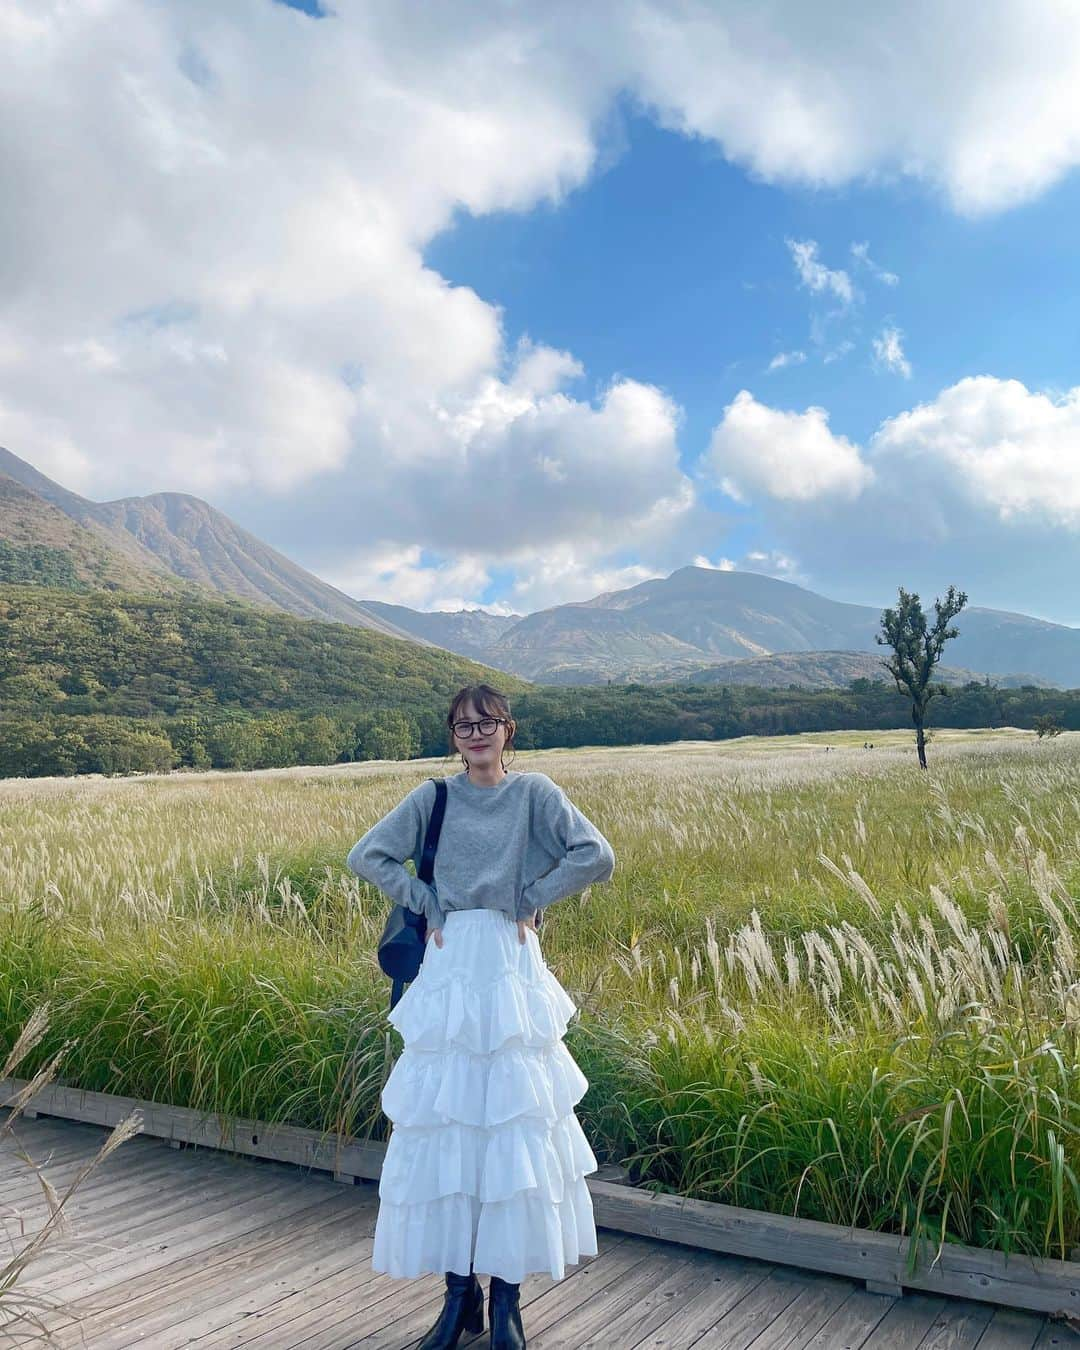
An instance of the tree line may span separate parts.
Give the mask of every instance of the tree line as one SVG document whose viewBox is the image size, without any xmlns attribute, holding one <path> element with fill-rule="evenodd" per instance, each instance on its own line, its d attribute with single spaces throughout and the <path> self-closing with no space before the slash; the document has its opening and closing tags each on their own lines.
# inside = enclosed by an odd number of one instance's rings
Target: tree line
<svg viewBox="0 0 1080 1350">
<path fill-rule="evenodd" d="M 0 716 L 0 777 L 165 771 L 174 768 L 248 769 L 446 755 L 445 698 L 433 698 L 424 710 L 389 706 L 315 709 L 251 713 L 210 708 L 201 713 L 143 718 L 103 715 Z M 746 686 L 669 686 L 539 687 L 511 698 L 518 731 L 514 741 L 520 749 L 666 743 L 678 740 L 721 740 L 741 736 L 851 730 L 885 730 L 911 726 L 910 702 L 885 684 L 855 679 L 844 690 L 762 689 Z M 935 725 L 961 728 L 1006 726 L 1080 729 L 1080 690 L 1000 689 L 989 683 L 973 682 L 953 690 L 935 706 Z"/>
<path fill-rule="evenodd" d="M 911 725 L 916 710 L 926 722 L 930 698 L 925 689 L 946 637 L 952 596 L 931 629 L 921 618 L 917 597 L 901 592 L 901 605 L 883 616 L 883 629 L 897 638 L 906 662 L 883 663 L 882 681 L 855 679 L 844 689 L 769 688 L 712 684 L 536 686 L 450 653 L 344 625 L 305 620 L 235 602 L 152 598 L 96 592 L 81 595 L 38 587 L 0 587 L 0 777 L 162 771 L 174 768 L 246 769 L 447 754 L 445 715 L 451 694 L 462 685 L 487 679 L 510 697 L 519 726 L 516 743 L 521 749 L 658 743 L 820 731 L 892 729 Z M 1059 727 L 1080 730 L 1080 690 L 1000 689 L 988 680 L 950 689 L 935 700 L 935 725 L 955 727 L 1019 726 L 1045 733 Z"/>
</svg>

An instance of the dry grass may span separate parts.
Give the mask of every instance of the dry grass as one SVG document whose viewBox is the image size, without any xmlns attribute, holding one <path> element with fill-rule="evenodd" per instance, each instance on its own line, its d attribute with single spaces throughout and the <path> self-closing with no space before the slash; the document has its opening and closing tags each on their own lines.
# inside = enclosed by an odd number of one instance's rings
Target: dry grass
<svg viewBox="0 0 1080 1350">
<path fill-rule="evenodd" d="M 937 733 L 924 775 L 906 733 L 875 733 L 872 753 L 862 733 L 518 755 L 516 766 L 549 772 L 612 840 L 618 860 L 614 881 L 554 908 L 543 936 L 548 959 L 584 1008 L 572 1045 L 592 1083 L 583 1118 L 600 1152 L 632 1163 L 647 1183 L 749 1206 L 1060 1256 L 1080 1239 L 1076 1036 L 1080 1023 L 1080 734 L 1038 744 L 1029 732 Z M 385 903 L 342 867 L 349 845 L 416 781 L 457 767 L 441 760 L 122 780 L 0 782 L 0 1047 L 46 998 L 76 1043 L 65 1072 L 83 1087 L 360 1135 L 381 1130 L 377 1096 L 391 1056 L 383 1018 L 387 989 L 373 961 Z M 30 1055 L 44 1060 L 58 1045 L 47 1033 Z"/>
</svg>

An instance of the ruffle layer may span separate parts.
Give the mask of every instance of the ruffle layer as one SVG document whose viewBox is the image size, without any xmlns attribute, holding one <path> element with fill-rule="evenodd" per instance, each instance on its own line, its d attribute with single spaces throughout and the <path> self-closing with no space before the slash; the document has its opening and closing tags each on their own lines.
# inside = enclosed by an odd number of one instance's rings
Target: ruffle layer
<svg viewBox="0 0 1080 1350">
<path fill-rule="evenodd" d="M 483 1204 L 472 1195 L 452 1194 L 424 1202 L 397 1205 L 382 1199 L 377 1217 L 372 1262 L 373 1269 L 397 1278 L 414 1278 L 425 1273 L 452 1271 L 468 1275 L 471 1262 L 477 1274 L 494 1276 L 518 1284 L 530 1273 L 548 1270 L 555 1281 L 563 1278 L 566 1266 L 598 1252 L 591 1200 L 586 1183 L 580 1178 L 567 1187 L 565 1198 L 556 1205 L 525 1193 L 500 1202 Z"/>
<path fill-rule="evenodd" d="M 420 1203 L 459 1193 L 485 1203 L 502 1202 L 524 1191 L 550 1204 L 561 1204 L 569 1188 L 599 1165 L 575 1115 L 571 1113 L 551 1125 L 541 1120 L 517 1119 L 500 1126 L 484 1128 L 455 1124 L 426 1128 L 393 1127 L 382 1167 L 379 1189 L 380 1200 L 399 1205 Z"/>
<path fill-rule="evenodd" d="M 571 1113 L 588 1089 L 588 1082 L 561 1040 L 546 1046 L 527 1049 L 509 1045 L 488 1056 L 456 1049 L 423 1051 L 409 1047 L 397 1061 L 382 1091 L 382 1109 L 395 1126 L 430 1127 L 452 1123 L 481 1127 L 496 1126 L 521 1117 L 538 1117 L 552 1124 Z"/>
<path fill-rule="evenodd" d="M 566 1264 L 597 1252 L 592 1204 L 584 1178 L 598 1163 L 573 1111 L 589 1084 L 561 1040 L 576 1006 L 547 967 L 533 931 L 520 943 L 515 922 L 499 910 L 450 911 L 443 929 L 443 948 L 428 946 L 420 973 L 389 1017 L 406 1044 L 382 1092 L 383 1109 L 393 1125 L 382 1168 L 373 1268 L 397 1277 L 474 1269 L 517 1283 L 532 1271 L 550 1270 L 553 1278 L 562 1278 Z"/>
<path fill-rule="evenodd" d="M 506 1045 L 545 1046 L 562 1038 L 577 1007 L 545 966 L 530 980 L 511 969 L 474 983 L 468 970 L 426 980 L 427 970 L 409 988 L 388 1018 L 401 1034 L 407 1049 L 438 1051 L 457 1048 L 472 1054 L 490 1054 Z M 425 957 L 425 967 L 432 953 Z"/>
</svg>

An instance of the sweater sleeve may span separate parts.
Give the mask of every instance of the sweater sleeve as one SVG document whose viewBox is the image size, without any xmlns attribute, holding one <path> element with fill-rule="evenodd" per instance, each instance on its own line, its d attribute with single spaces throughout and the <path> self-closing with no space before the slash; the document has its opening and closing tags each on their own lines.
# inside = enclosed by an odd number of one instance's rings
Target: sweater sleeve
<svg viewBox="0 0 1080 1350">
<path fill-rule="evenodd" d="M 558 860 L 550 870 L 524 887 L 518 904 L 517 917 L 522 920 L 557 900 L 582 891 L 590 883 L 609 880 L 614 875 L 615 855 L 610 843 L 596 827 L 568 798 L 557 784 L 552 784 L 538 805 L 535 827 L 544 848 Z"/>
<path fill-rule="evenodd" d="M 417 866 L 422 855 L 424 838 L 434 799 L 434 785 L 425 782 L 414 789 L 394 808 L 366 832 L 351 849 L 345 861 L 349 869 L 376 887 L 395 902 L 426 917 L 431 928 L 442 928 L 446 917 L 439 905 L 436 889 L 409 873 L 403 864 L 410 857 Z"/>
</svg>

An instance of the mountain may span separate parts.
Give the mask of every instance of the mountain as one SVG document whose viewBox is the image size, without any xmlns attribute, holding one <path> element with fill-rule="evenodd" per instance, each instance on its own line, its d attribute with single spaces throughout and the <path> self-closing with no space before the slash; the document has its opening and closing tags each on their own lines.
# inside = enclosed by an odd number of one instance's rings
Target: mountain
<svg viewBox="0 0 1080 1350">
<path fill-rule="evenodd" d="M 492 648 L 506 631 L 522 620 L 522 615 L 494 615 L 480 609 L 449 611 L 415 611 L 405 606 L 372 600 L 363 601 L 366 609 L 379 616 L 402 631 L 460 654 L 482 660 L 480 654 Z"/>
<path fill-rule="evenodd" d="M 794 584 L 760 574 L 686 566 L 668 576 L 578 602 L 556 606 L 505 624 L 501 633 L 485 646 L 474 611 L 434 616 L 394 607 L 394 623 L 412 633 L 435 631 L 428 626 L 437 616 L 441 644 L 502 670 L 542 683 L 567 684 L 685 679 L 718 665 L 722 668 L 706 678 L 725 680 L 727 663 L 753 660 L 753 672 L 768 684 L 833 682 L 845 664 L 836 660 L 837 654 L 885 654 L 874 641 L 883 608 L 834 601 Z M 960 634 L 945 647 L 948 666 L 978 678 L 1080 687 L 1080 630 L 1026 616 L 976 606 L 965 609 L 955 622 Z M 734 683 L 751 666 L 730 671 Z M 922 598 L 932 616 L 932 596 Z M 470 624 L 466 641 L 462 614 Z"/>
<path fill-rule="evenodd" d="M 211 721 L 225 714 L 262 714 L 275 711 L 334 712 L 396 708 L 410 711 L 418 726 L 445 735 L 443 720 L 448 697 L 462 684 L 497 679 L 517 693 L 528 686 L 453 653 L 349 625 L 299 619 L 279 611 L 201 594 L 177 598 L 11 585 L 0 587 L 0 707 L 6 715 L 198 716 Z"/>
<path fill-rule="evenodd" d="M 51 501 L 0 470 L 0 581 L 33 581 L 75 589 L 129 590 L 155 594 L 180 593 L 184 588 L 151 558 L 141 558 L 114 546 L 105 531 L 79 523 Z"/>
<path fill-rule="evenodd" d="M 716 662 L 708 665 L 687 664 L 644 671 L 634 682 L 644 684 L 664 684 L 676 682 L 691 682 L 698 685 L 750 685 L 760 688 L 787 689 L 791 686 L 809 689 L 845 689 L 854 679 L 865 679 L 895 687 L 892 677 L 881 665 L 883 649 L 879 653 L 842 651 L 779 653 L 773 656 Z M 984 679 L 982 673 L 939 663 L 935 670 L 935 680 L 948 685 L 959 685 Z M 994 678 L 994 684 L 1002 688 L 1019 688 L 1026 685 L 1038 688 L 1057 688 L 1053 682 L 1028 674 L 1011 674 Z"/>
<path fill-rule="evenodd" d="M 834 601 L 792 583 L 750 572 L 684 566 L 669 576 L 523 616 L 488 614 L 483 609 L 424 613 L 383 601 L 354 599 L 305 570 L 196 496 L 169 492 L 95 503 L 64 488 L 0 447 L 0 581 L 169 596 L 210 595 L 237 599 L 305 618 L 338 622 L 449 651 L 520 678 L 548 684 L 657 683 L 685 679 L 829 686 L 843 681 L 847 671 L 878 671 L 881 608 Z M 1023 615 L 974 606 L 964 610 L 955 622 L 960 635 L 945 648 L 950 669 L 979 678 L 1080 688 L 1080 630 Z"/>
<path fill-rule="evenodd" d="M 201 499 L 185 494 L 167 492 L 97 503 L 69 491 L 0 446 L 0 493 L 0 538 L 12 542 L 26 534 L 18 522 L 26 511 L 48 537 L 59 541 L 54 545 L 70 555 L 80 580 L 103 585 L 108 578 L 120 589 L 152 594 L 211 593 L 281 610 L 299 617 L 341 622 L 427 645 L 438 645 L 401 629 L 285 557 Z M 22 547 L 41 540 L 25 538 Z"/>
</svg>

